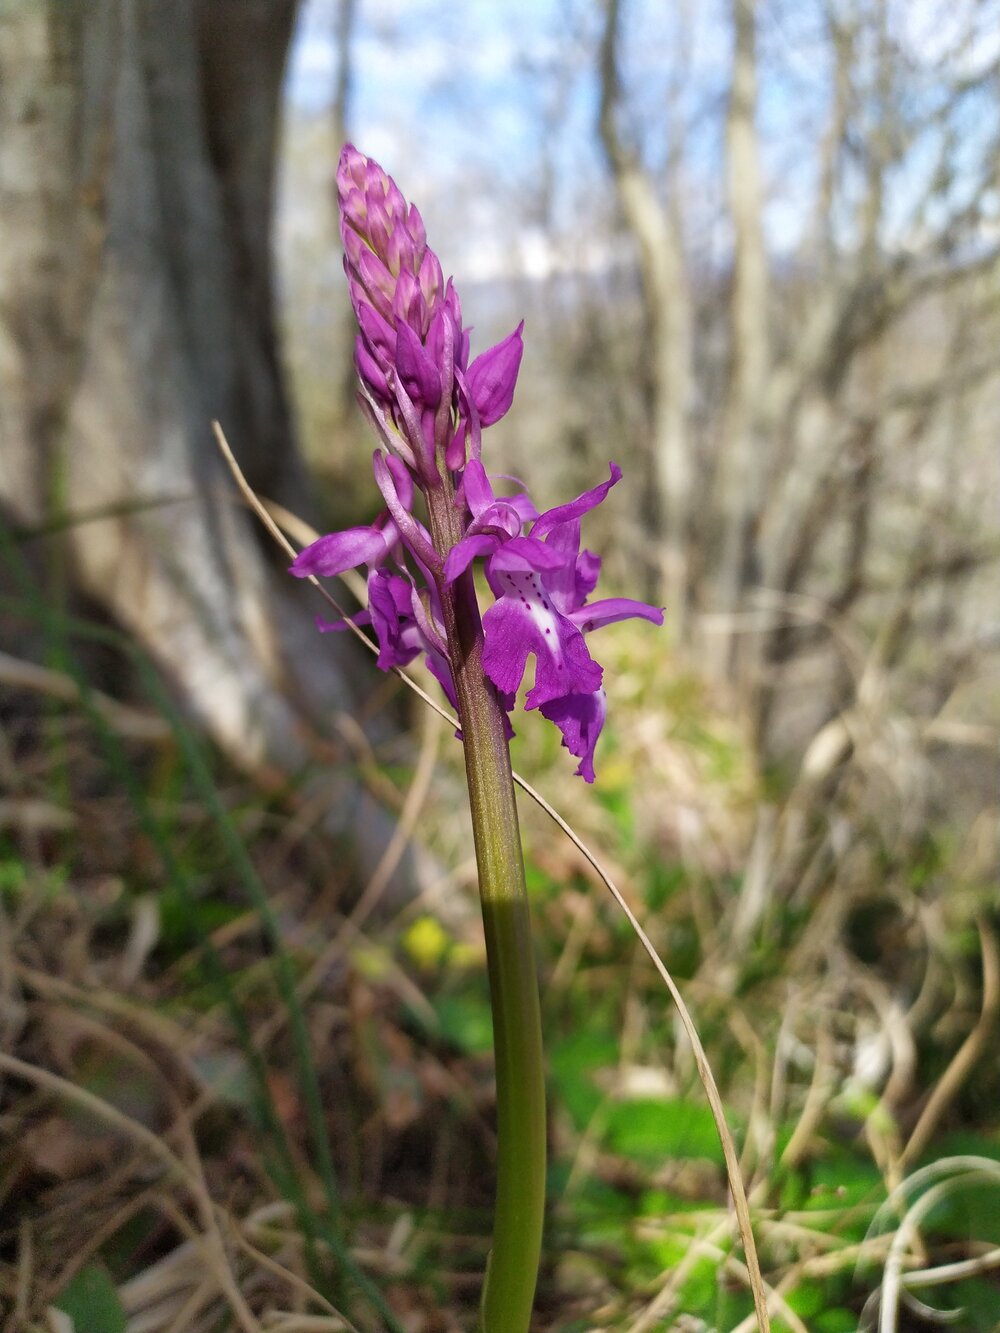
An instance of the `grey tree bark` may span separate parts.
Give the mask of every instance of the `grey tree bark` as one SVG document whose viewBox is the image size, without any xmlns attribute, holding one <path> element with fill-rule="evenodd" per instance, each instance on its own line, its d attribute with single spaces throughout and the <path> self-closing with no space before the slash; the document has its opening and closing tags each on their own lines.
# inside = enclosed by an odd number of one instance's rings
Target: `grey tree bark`
<svg viewBox="0 0 1000 1333">
<path fill-rule="evenodd" d="M 673 626 L 680 642 L 687 638 L 690 595 L 689 562 L 690 505 L 693 488 L 689 412 L 692 383 L 692 340 L 690 295 L 677 206 L 664 205 L 636 149 L 627 144 L 618 124 L 623 96 L 618 53 L 622 16 L 621 0 L 604 0 L 602 33 L 599 60 L 600 98 L 598 133 L 615 185 L 625 224 L 636 243 L 644 310 L 648 326 L 648 351 L 652 400 L 650 426 L 653 479 L 660 511 L 661 531 L 654 536 L 661 555 L 662 593 L 670 605 Z"/>
<path fill-rule="evenodd" d="M 756 123 L 757 101 L 756 0 L 732 0 L 733 52 L 726 130 L 728 199 L 733 231 L 733 269 L 730 305 L 730 382 L 716 477 L 723 532 L 719 577 L 719 605 L 732 618 L 733 626 L 715 636 L 716 667 L 722 677 L 735 674 L 741 638 L 734 626 L 746 590 L 760 577 L 756 538 L 766 473 L 766 433 L 762 419 L 763 398 L 769 371 L 769 299 L 770 275 L 764 237 L 760 153 Z"/>
<path fill-rule="evenodd" d="M 57 511 L 78 517 L 64 532 L 78 584 L 151 650 L 210 734 L 243 766 L 288 771 L 319 753 L 334 754 L 327 737 L 330 710 L 356 711 L 370 671 L 348 643 L 316 639 L 310 591 L 285 576 L 247 514 L 231 503 L 234 492 L 215 450 L 209 423 L 220 419 L 254 487 L 302 512 L 309 508 L 277 352 L 270 252 L 270 226 L 281 85 L 297 0 L 0 0 L 0 437 L 0 501 L 23 527 Z M 348 779 L 331 797 L 332 821 L 357 832 L 370 861 L 388 833 L 388 818 Z"/>
</svg>

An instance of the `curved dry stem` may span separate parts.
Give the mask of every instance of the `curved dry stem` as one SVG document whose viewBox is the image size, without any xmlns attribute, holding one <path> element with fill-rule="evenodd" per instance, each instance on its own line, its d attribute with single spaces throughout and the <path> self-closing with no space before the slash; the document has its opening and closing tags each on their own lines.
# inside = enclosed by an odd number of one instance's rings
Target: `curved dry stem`
<svg viewBox="0 0 1000 1333">
<path fill-rule="evenodd" d="M 985 1253 L 963 1260 L 948 1263 L 906 1274 L 904 1278 L 904 1285 L 909 1289 L 931 1286 L 960 1280 L 985 1272 L 1000 1268 L 1000 1247 L 994 1247 Z"/>
<path fill-rule="evenodd" d="M 900 1298 L 905 1288 L 905 1278 L 903 1267 L 909 1245 L 918 1238 L 920 1224 L 926 1215 L 960 1184 L 969 1179 L 970 1175 L 963 1175 L 938 1182 L 930 1188 L 907 1210 L 891 1243 L 883 1277 L 879 1318 L 879 1333 L 895 1333 L 897 1313 Z"/>
<path fill-rule="evenodd" d="M 911 1164 L 926 1147 L 945 1110 L 956 1095 L 976 1062 L 985 1044 L 993 1037 L 1000 1008 L 1000 960 L 996 935 L 984 918 L 977 921 L 982 957 L 983 983 L 981 1011 L 979 1018 L 932 1091 L 900 1156 L 900 1167 Z"/>
<path fill-rule="evenodd" d="M 900 1182 L 877 1211 L 859 1251 L 859 1262 L 873 1239 L 902 1201 L 926 1185 L 927 1189 L 906 1211 L 890 1243 L 882 1286 L 879 1333 L 894 1333 L 896 1311 L 902 1291 L 910 1285 L 923 1286 L 917 1273 L 903 1273 L 903 1262 L 907 1243 L 918 1238 L 920 1222 L 929 1210 L 959 1184 L 982 1176 L 1000 1185 L 1000 1164 L 992 1159 L 969 1154 L 940 1159 L 917 1171 Z M 929 1274 L 935 1270 L 921 1270 Z"/>
<path fill-rule="evenodd" d="M 828 1027 L 824 1023 L 818 1030 L 816 1059 L 808 1091 L 793 1131 L 779 1159 L 781 1167 L 790 1170 L 798 1165 L 825 1113 L 835 1085 L 834 1072 L 833 1043 Z"/>
<path fill-rule="evenodd" d="M 760 1333 L 770 1333 L 767 1295 L 754 1239 L 749 1206 L 740 1171 L 736 1146 L 727 1122 L 721 1096 L 696 1027 L 678 987 L 624 896 L 597 858 L 559 813 L 523 778 L 515 772 L 514 781 L 557 825 L 586 859 L 613 897 L 671 995 L 692 1048 L 698 1073 L 706 1094 L 722 1147 L 742 1244 Z M 243 496 L 274 538 L 293 559 L 297 554 L 266 507 L 253 491 L 243 475 L 218 422 L 212 425 L 220 448 Z M 457 728 L 457 721 L 398 667 L 394 673 L 437 712 Z M 347 615 L 318 579 L 309 579 L 345 620 Z M 374 654 L 378 650 L 357 627 L 350 626 Z M 302 525 L 299 535 L 306 535 Z"/>
</svg>

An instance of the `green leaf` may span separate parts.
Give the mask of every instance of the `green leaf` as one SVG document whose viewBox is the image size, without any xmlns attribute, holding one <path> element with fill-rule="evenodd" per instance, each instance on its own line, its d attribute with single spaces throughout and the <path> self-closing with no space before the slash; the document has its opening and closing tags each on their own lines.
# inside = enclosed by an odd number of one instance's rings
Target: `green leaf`
<svg viewBox="0 0 1000 1333">
<path fill-rule="evenodd" d="M 441 1035 L 460 1050 L 470 1054 L 481 1054 L 492 1050 L 492 1013 L 488 1002 L 485 997 L 473 992 L 466 992 L 461 994 L 442 996 L 435 1004 Z"/>
<path fill-rule="evenodd" d="M 681 1294 L 683 1307 L 689 1314 L 714 1314 L 718 1291 L 719 1271 L 719 1262 L 709 1256 L 695 1260 L 688 1277 L 683 1285 Z"/>
<path fill-rule="evenodd" d="M 635 1099 L 615 1104 L 609 1111 L 606 1130 L 606 1142 L 613 1152 L 645 1162 L 661 1161 L 666 1158 L 706 1159 L 721 1166 L 724 1160 L 713 1117 L 709 1108 L 677 1099 L 667 1100 Z"/>
<path fill-rule="evenodd" d="M 932 1211 L 927 1220 L 927 1230 L 933 1234 L 946 1236 L 950 1239 L 967 1240 L 993 1245 L 1000 1245 L 1000 1184 L 995 1180 L 981 1176 L 955 1183 L 947 1195 Z"/>
<path fill-rule="evenodd" d="M 112 1279 L 103 1264 L 91 1263 L 84 1267 L 72 1278 L 54 1304 L 72 1319 L 78 1333 L 125 1333 L 127 1317 Z"/>
<path fill-rule="evenodd" d="M 778 1206 L 781 1212 L 787 1212 L 805 1207 L 808 1194 L 808 1189 L 806 1181 L 802 1173 L 794 1170 L 788 1172 L 780 1182 L 780 1189 Z"/>
<path fill-rule="evenodd" d="M 1000 1290 L 985 1278 L 969 1278 L 954 1284 L 948 1292 L 948 1306 L 952 1308 L 961 1307 L 964 1311 L 961 1327 L 968 1329 L 970 1333 L 995 1333 L 1000 1324 Z"/>
<path fill-rule="evenodd" d="M 1000 1130 L 983 1130 L 978 1131 L 962 1130 L 953 1132 L 935 1140 L 934 1147 L 925 1154 L 920 1164 L 928 1163 L 952 1156 L 981 1156 L 1000 1160 Z"/>
<path fill-rule="evenodd" d="M 868 1159 L 855 1155 L 848 1150 L 831 1145 L 827 1155 L 813 1164 L 810 1173 L 810 1192 L 803 1206 L 806 1211 L 850 1208 L 861 1204 L 876 1205 L 882 1201 L 885 1195 L 884 1181 L 877 1167 Z"/>
<path fill-rule="evenodd" d="M 584 1129 L 605 1097 L 593 1077 L 596 1070 L 614 1067 L 618 1056 L 617 1040 L 609 1034 L 584 1029 L 573 1033 L 550 1046 L 549 1061 L 554 1091 L 561 1106 L 567 1110 L 577 1130 Z"/>
<path fill-rule="evenodd" d="M 786 1297 L 786 1303 L 792 1311 L 806 1321 L 819 1314 L 826 1303 L 826 1294 L 824 1289 L 820 1284 L 811 1282 L 803 1282 L 791 1290 Z"/>
<path fill-rule="evenodd" d="M 858 1325 L 858 1315 L 842 1307 L 837 1307 L 815 1315 L 810 1326 L 814 1333 L 856 1333 Z"/>
</svg>

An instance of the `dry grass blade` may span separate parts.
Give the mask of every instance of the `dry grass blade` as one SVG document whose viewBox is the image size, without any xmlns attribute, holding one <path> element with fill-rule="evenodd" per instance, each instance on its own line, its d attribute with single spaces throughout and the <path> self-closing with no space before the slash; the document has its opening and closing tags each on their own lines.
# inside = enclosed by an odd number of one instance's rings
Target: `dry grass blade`
<svg viewBox="0 0 1000 1333">
<path fill-rule="evenodd" d="M 80 683 L 70 674 L 39 665 L 0 651 L 0 683 L 8 688 L 32 691 L 66 703 L 78 703 L 83 695 Z M 89 695 L 93 706 L 107 724 L 122 735 L 137 740 L 160 741 L 170 738 L 171 732 L 168 721 L 154 713 L 148 713 L 122 703 L 98 690 L 90 690 Z"/>
<path fill-rule="evenodd" d="M 768 1299 L 754 1240 L 749 1206 L 741 1175 L 736 1147 L 726 1119 L 722 1100 L 697 1029 L 675 982 L 622 893 L 595 856 L 558 812 L 523 778 L 515 772 L 514 781 L 557 825 L 582 854 L 607 888 L 649 957 L 671 995 L 692 1048 L 698 1073 L 707 1097 L 722 1147 L 740 1235 L 744 1249 L 757 1320 L 761 1333 L 770 1333 Z M 275 539 L 292 558 L 297 554 L 274 519 L 246 481 L 218 422 L 213 422 L 213 428 L 220 449 L 242 494 Z M 403 671 L 395 668 L 395 674 L 456 728 L 458 721 L 442 708 Z M 350 625 L 346 613 L 314 576 L 311 581 Z M 374 653 L 378 651 L 362 632 L 352 625 L 357 635 Z"/>
<path fill-rule="evenodd" d="M 210 1198 L 200 1170 L 193 1170 L 168 1148 L 161 1137 L 99 1097 L 61 1077 L 4 1052 L 0 1052 L 0 1069 L 33 1083 L 85 1109 L 131 1140 L 140 1144 L 165 1166 L 170 1175 L 182 1181 L 198 1203 L 208 1229 L 204 1240 L 209 1251 L 207 1255 L 219 1288 L 223 1291 L 241 1328 L 247 1333 L 262 1333 L 260 1325 L 247 1304 L 229 1264 L 222 1238 L 214 1218 L 215 1207 Z"/>
</svg>

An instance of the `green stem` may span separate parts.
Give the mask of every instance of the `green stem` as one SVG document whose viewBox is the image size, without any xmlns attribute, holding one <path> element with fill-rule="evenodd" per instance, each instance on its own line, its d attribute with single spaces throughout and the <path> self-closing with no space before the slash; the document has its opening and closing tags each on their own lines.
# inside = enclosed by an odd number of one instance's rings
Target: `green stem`
<svg viewBox="0 0 1000 1333">
<path fill-rule="evenodd" d="M 539 1264 L 545 1200 L 546 1134 L 544 1073 L 537 977 L 516 805 L 503 708 L 482 667 L 483 632 L 470 570 L 452 585 L 440 589 L 462 731 L 487 952 L 493 1020 L 497 1093 L 497 1184 L 493 1240 L 483 1290 L 480 1316 L 482 1333 L 526 1333 L 530 1321 Z M 448 483 L 428 496 L 431 531 L 437 551 L 447 551 L 461 535 Z"/>
<path fill-rule="evenodd" d="M 545 1196 L 546 1142 L 545 1096 L 539 1006 L 528 904 L 523 896 L 482 901 L 491 990 L 496 1066 L 498 1137 L 497 1184 L 493 1242 L 481 1302 L 482 1333 L 523 1333 L 529 1326 L 539 1264 Z"/>
</svg>

